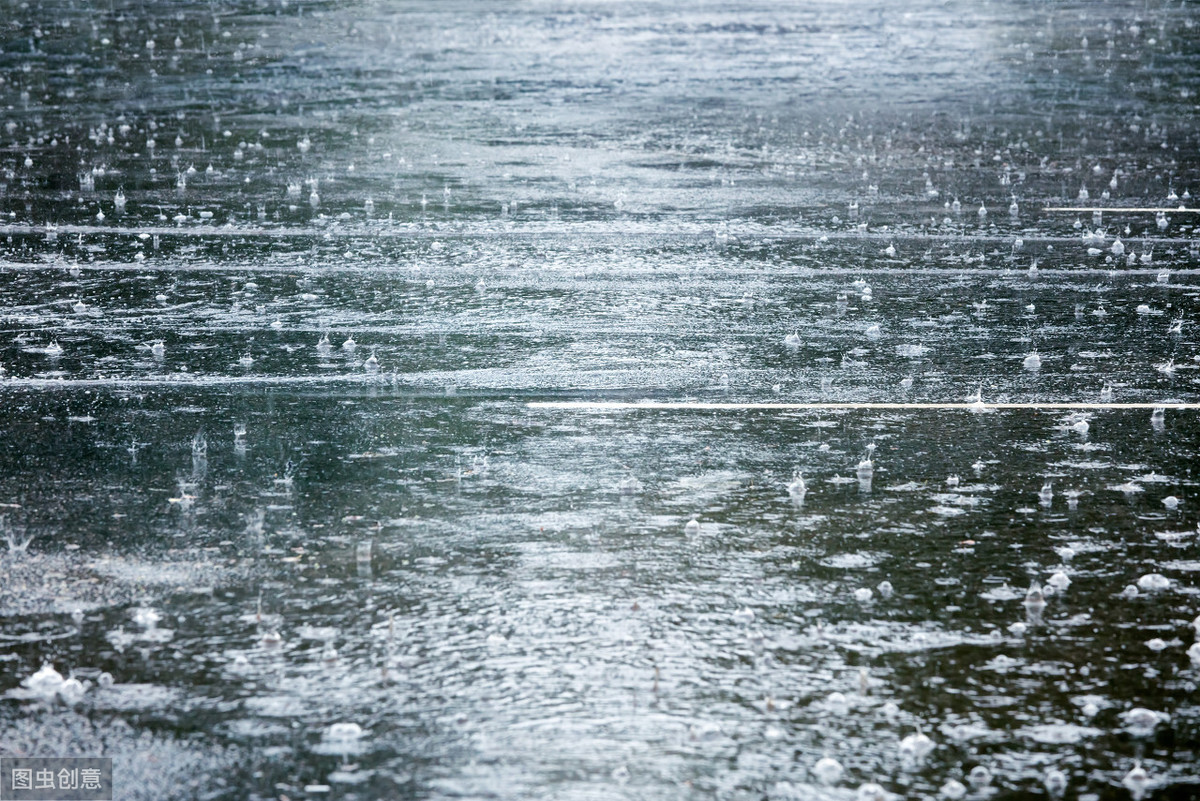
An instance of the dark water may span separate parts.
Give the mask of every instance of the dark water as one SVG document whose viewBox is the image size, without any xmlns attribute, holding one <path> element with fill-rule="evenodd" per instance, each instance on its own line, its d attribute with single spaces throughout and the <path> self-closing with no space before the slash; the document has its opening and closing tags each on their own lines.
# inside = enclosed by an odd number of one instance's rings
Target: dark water
<svg viewBox="0 0 1200 801">
<path fill-rule="evenodd" d="M 119 798 L 1128 798 L 1191 798 L 1200 792 L 1197 495 L 1200 246 L 1191 191 L 1200 191 L 1200 8 L 1194 3 L 522 3 L 7 3 L 0 38 L 0 512 L 9 544 L 0 568 L 0 755 L 112 755 Z M 677 405 L 651 408 L 564 407 L 548 401 L 648 401 Z M 1048 587 L 1044 609 L 1025 600 L 1032 581 Z M 711 404 L 827 404 L 818 408 L 715 407 Z"/>
</svg>

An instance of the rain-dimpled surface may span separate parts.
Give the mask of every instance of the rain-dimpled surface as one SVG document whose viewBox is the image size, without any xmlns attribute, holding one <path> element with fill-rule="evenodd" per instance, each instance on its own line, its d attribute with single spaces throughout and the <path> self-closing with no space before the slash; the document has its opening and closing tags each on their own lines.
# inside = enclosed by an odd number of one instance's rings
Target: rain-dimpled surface
<svg viewBox="0 0 1200 801">
<path fill-rule="evenodd" d="M 1197 620 L 1197 416 L 1200 312 L 1194 191 L 1200 191 L 1200 9 L 1192 2 L 1034 3 L 419 3 L 220 0 L 158 4 L 12 3 L 0 31 L 0 670 L 0 755 L 112 755 L 127 798 L 851 798 L 867 782 L 903 798 L 987 793 L 1042 795 L 1065 779 L 1067 798 L 1190 797 L 1200 791 Z M 963 408 L 580 409 L 530 403 L 647 400 L 672 403 L 962 404 Z M 1100 403 L 1113 408 L 997 408 L 995 404 Z"/>
</svg>

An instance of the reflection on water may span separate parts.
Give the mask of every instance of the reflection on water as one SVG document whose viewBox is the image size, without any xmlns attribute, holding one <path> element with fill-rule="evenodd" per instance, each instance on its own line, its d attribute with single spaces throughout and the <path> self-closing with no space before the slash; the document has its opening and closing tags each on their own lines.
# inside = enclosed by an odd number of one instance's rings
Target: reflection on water
<svg viewBox="0 0 1200 801">
<path fill-rule="evenodd" d="M 1196 11 L 1189 3 L 918 5 L 572 3 L 540 7 L 274 1 L 169 5 L 41 3 L 17 7 L 0 41 L 0 396 L 5 408 L 0 446 L 0 754 L 111 754 L 120 798 L 652 797 L 657 798 L 1188 797 L 1198 791 L 1195 456 L 1197 383 L 1196 103 Z M 901 404 L 887 408 L 701 408 L 694 403 Z M 547 406 L 529 402 L 649 400 L 685 404 L 642 409 Z M 998 408 L 997 403 L 1092 403 L 1093 407 Z"/>
</svg>

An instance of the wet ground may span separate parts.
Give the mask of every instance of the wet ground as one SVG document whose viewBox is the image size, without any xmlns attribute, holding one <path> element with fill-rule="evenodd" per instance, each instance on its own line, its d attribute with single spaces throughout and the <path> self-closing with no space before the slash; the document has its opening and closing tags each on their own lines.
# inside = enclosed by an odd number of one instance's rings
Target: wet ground
<svg viewBox="0 0 1200 801">
<path fill-rule="evenodd" d="M 0 34 L 0 508 L 0 755 L 113 755 L 118 798 L 302 799 L 465 798 L 1191 798 L 1200 793 L 1197 501 L 1200 436 L 1200 236 L 1192 193 L 1200 190 L 1200 6 L 1192 2 L 792 3 L 327 3 L 253 0 L 237 3 L 12 3 Z"/>
</svg>

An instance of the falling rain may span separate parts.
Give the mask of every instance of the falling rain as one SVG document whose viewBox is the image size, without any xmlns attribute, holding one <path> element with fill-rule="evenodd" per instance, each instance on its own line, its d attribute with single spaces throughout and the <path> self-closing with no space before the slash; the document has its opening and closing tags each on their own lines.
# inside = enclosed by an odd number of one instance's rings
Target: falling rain
<svg viewBox="0 0 1200 801">
<path fill-rule="evenodd" d="M 670 4 L 636 0 L 510 4 L 321 0 L 33 1 L 7 4 L 0 38 L 0 757 L 111 756 L 118 799 L 653 798 L 657 799 L 1190 798 L 1200 794 L 1200 555 L 1200 230 L 1200 6 L 1190 0 L 887 2 L 883 0 Z"/>
</svg>

